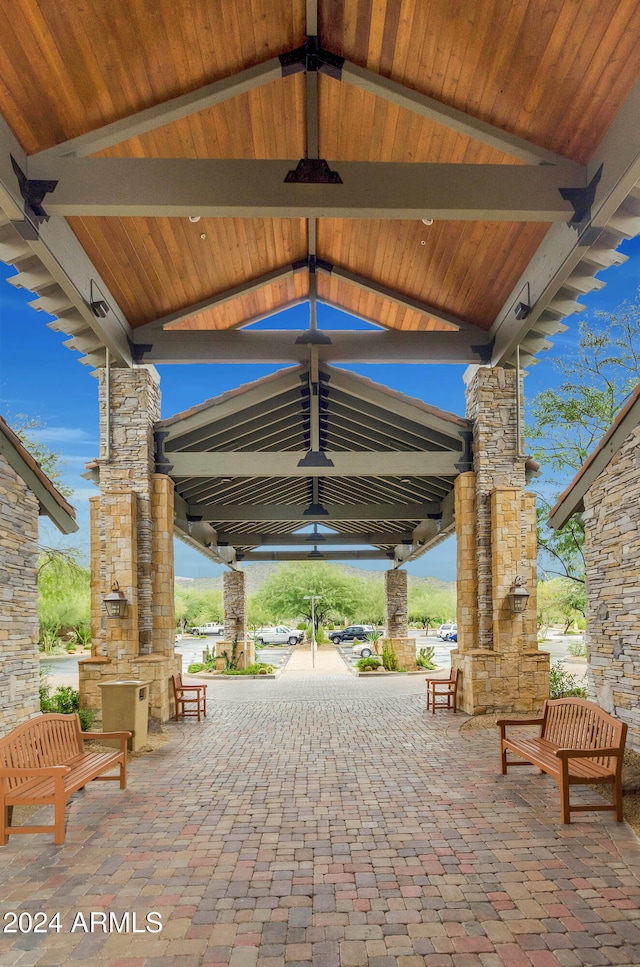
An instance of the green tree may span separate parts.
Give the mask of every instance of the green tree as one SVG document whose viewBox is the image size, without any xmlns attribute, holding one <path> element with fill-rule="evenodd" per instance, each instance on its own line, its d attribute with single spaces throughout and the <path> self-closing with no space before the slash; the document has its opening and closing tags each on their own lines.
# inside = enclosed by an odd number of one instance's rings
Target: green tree
<svg viewBox="0 0 640 967">
<path fill-rule="evenodd" d="M 535 458 L 547 472 L 546 479 L 550 489 L 559 493 L 582 466 L 592 450 L 611 425 L 628 395 L 640 381 L 640 298 L 632 302 L 625 302 L 613 313 L 596 312 L 594 317 L 580 321 L 578 343 L 574 351 L 552 363 L 562 378 L 559 385 L 537 394 L 529 404 L 527 434 Z M 560 531 L 552 531 L 545 523 L 551 503 L 556 501 L 547 494 L 539 494 L 538 531 L 539 547 L 548 554 L 551 564 L 544 569 L 549 573 L 560 574 L 579 584 L 584 584 L 584 528 L 581 518 L 575 517 Z"/>
<path fill-rule="evenodd" d="M 268 580 L 255 597 L 256 604 L 264 608 L 273 621 L 295 620 L 301 617 L 307 622 L 311 622 L 311 601 L 305 599 L 311 595 L 320 595 L 322 599 L 315 602 L 315 612 L 316 628 L 330 619 L 351 620 L 358 611 L 362 594 L 365 590 L 365 582 L 348 576 L 340 567 L 323 562 L 296 562 L 282 567 Z"/>
<path fill-rule="evenodd" d="M 223 615 L 223 608 L 222 591 L 214 589 L 203 590 L 192 588 L 185 588 L 176 584 L 174 595 L 175 603 L 176 625 L 183 629 L 213 621 L 222 621 Z"/>
<path fill-rule="evenodd" d="M 43 443 L 39 436 L 40 432 L 46 428 L 46 424 L 37 417 L 31 417 L 20 413 L 13 416 L 10 423 L 11 428 L 61 494 L 68 498 L 74 490 L 63 482 L 63 477 L 65 465 L 62 455 L 53 451 Z"/>
<path fill-rule="evenodd" d="M 62 633 L 80 629 L 87 630 L 90 626 L 90 570 L 81 565 L 78 551 L 73 550 L 64 552 L 45 549 L 40 555 L 38 569 L 39 615 L 40 635 L 41 641 L 44 636 L 56 638 Z"/>
<path fill-rule="evenodd" d="M 430 627 L 454 619 L 456 614 L 456 595 L 454 590 L 444 588 L 410 587 L 408 597 L 409 616 L 411 621 L 418 624 L 428 633 Z"/>
</svg>

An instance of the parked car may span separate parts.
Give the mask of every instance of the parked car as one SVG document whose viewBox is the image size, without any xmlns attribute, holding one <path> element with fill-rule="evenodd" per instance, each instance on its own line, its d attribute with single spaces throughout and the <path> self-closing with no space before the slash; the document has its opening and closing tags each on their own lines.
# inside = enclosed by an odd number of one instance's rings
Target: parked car
<svg viewBox="0 0 640 967">
<path fill-rule="evenodd" d="M 281 644 L 298 645 L 304 636 L 304 632 L 291 629 L 286 626 L 278 626 L 274 628 L 262 628 L 257 630 L 254 635 L 254 639 L 257 644 L 269 644 L 274 645 Z"/>
<path fill-rule="evenodd" d="M 437 637 L 444 641 L 444 640 L 448 640 L 448 635 L 455 632 L 457 635 L 457 624 L 451 623 L 440 625 L 436 632 Z"/>
<path fill-rule="evenodd" d="M 376 654 L 373 643 L 368 641 L 363 642 L 358 642 L 353 645 L 352 652 L 359 657 L 369 657 Z"/>
<path fill-rule="evenodd" d="M 329 638 L 335 645 L 346 641 L 365 641 L 368 635 L 375 633 L 377 629 L 371 625 L 364 625 L 352 625 L 342 629 L 337 629 L 329 632 Z"/>
<path fill-rule="evenodd" d="M 224 625 L 216 622 L 209 622 L 191 629 L 191 633 L 194 635 L 224 635 Z"/>
<path fill-rule="evenodd" d="M 455 630 L 450 632 L 445 640 L 451 642 L 457 643 L 457 630 Z"/>
</svg>

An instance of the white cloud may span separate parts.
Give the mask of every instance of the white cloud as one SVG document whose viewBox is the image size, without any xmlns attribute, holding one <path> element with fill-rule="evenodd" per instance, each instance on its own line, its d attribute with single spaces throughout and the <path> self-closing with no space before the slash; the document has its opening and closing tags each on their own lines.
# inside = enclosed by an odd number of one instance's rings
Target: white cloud
<svg viewBox="0 0 640 967">
<path fill-rule="evenodd" d="M 62 444 L 81 443 L 85 444 L 93 441 L 92 435 L 84 429 L 79 427 L 48 427 L 36 428 L 33 432 L 35 438 L 48 445 L 53 444 Z"/>
</svg>

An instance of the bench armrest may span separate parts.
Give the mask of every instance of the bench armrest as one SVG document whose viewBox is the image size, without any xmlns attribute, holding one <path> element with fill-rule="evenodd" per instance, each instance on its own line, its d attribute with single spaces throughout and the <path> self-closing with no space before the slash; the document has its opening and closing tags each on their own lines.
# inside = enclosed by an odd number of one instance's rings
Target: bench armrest
<svg viewBox="0 0 640 967">
<path fill-rule="evenodd" d="M 54 778 L 65 775 L 71 771 L 70 767 L 65 765 L 57 765 L 59 766 L 41 767 L 13 768 L 0 768 L 0 779 L 31 776 L 50 777 Z"/>
<path fill-rule="evenodd" d="M 188 685 L 176 686 L 177 691 L 183 692 L 192 690 L 197 691 L 208 688 L 206 684 L 200 685 Z"/>
<path fill-rule="evenodd" d="M 543 718 L 536 718 L 534 719 L 501 719 L 497 720 L 496 725 L 499 727 L 500 731 L 501 740 L 505 739 L 507 726 L 522 726 L 541 725 L 545 722 Z"/>
<path fill-rule="evenodd" d="M 120 742 L 120 752 L 123 753 L 126 751 L 128 741 L 132 734 L 130 731 L 116 731 L 114 732 L 82 732 L 80 737 L 84 740 L 90 740 L 118 739 Z"/>
<path fill-rule="evenodd" d="M 593 758 L 615 756 L 617 757 L 623 755 L 624 750 L 619 747 L 603 747 L 605 748 L 587 749 L 577 749 L 563 748 L 555 751 L 556 756 L 561 759 L 580 758 Z"/>
</svg>

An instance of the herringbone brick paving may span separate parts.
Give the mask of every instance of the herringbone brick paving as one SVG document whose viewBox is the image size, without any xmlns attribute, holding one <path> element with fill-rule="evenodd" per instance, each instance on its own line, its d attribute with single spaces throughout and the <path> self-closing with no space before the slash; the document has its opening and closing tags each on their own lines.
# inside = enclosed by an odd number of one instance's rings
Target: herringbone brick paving
<svg viewBox="0 0 640 967">
<path fill-rule="evenodd" d="M 353 679 L 333 652 L 320 650 L 312 672 L 309 653 L 300 650 L 279 680 L 211 683 L 209 719 L 171 725 L 171 744 L 132 763 L 128 790 L 93 783 L 69 803 L 67 844 L 56 848 L 47 835 L 13 837 L 0 854 L 0 913 L 59 914 L 59 926 L 38 934 L 25 916 L 21 932 L 0 934 L 0 964 L 45 967 L 87 962 L 114 967 L 361 967 L 570 967 L 640 964 L 640 849 L 633 831 L 604 814 L 585 814 L 570 826 L 560 825 L 557 786 L 533 769 L 498 775 L 498 740 L 492 731 L 460 731 L 465 715 L 426 713 L 423 679 L 400 676 L 382 681 Z M 162 932 L 148 932 L 150 912 L 162 914 Z M 91 912 L 112 912 L 112 922 L 91 921 Z"/>
</svg>

